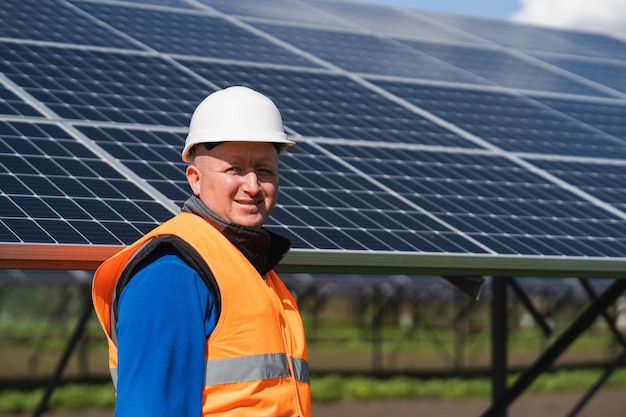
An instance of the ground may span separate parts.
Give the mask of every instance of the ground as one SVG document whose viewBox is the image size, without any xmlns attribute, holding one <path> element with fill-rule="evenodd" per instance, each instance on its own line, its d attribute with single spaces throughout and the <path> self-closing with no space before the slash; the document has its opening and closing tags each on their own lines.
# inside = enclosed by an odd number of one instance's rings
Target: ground
<svg viewBox="0 0 626 417">
<path fill-rule="evenodd" d="M 312 417 L 358 417 L 403 416 L 434 417 L 479 417 L 487 408 L 489 404 L 489 399 L 467 399 L 465 400 L 427 400 L 385 401 L 354 403 L 334 403 L 324 404 L 314 403 Z M 510 406 L 507 417 L 527 417 L 568 416 L 585 393 L 580 392 L 556 394 L 527 394 L 522 396 Z M 626 413 L 626 389 L 603 389 L 594 395 L 577 416 L 582 417 L 624 417 Z M 94 410 L 74 413 L 43 413 L 47 417 L 113 417 L 113 411 Z M 25 417 L 31 414 L 13 414 L 11 415 L 0 415 L 0 417 Z"/>
<path fill-rule="evenodd" d="M 479 417 L 486 411 L 489 405 L 489 399 L 469 399 L 465 400 L 424 400 L 362 403 L 350 404 L 346 403 L 330 404 L 316 404 L 313 409 L 313 417 L 367 417 L 394 416 L 443 417 Z M 538 417 L 567 416 L 580 400 L 585 392 L 553 394 L 546 395 L 542 394 L 527 395 L 520 397 L 509 409 L 507 417 Z M 610 390 L 606 389 L 597 393 L 587 404 L 577 416 L 582 417 L 624 417 L 626 413 L 626 390 Z"/>
</svg>

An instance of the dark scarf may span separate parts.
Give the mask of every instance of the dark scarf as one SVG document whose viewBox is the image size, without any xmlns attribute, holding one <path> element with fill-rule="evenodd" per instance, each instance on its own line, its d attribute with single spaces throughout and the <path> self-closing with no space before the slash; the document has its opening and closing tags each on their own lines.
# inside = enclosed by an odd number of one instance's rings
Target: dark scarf
<svg viewBox="0 0 626 417">
<path fill-rule="evenodd" d="M 242 226 L 232 223 L 230 223 L 219 217 L 206 206 L 198 196 L 193 195 L 185 201 L 182 211 L 192 213 L 202 217 L 223 233 L 228 240 L 236 246 L 262 276 L 271 270 L 279 263 L 289 250 L 291 246 L 290 241 L 286 238 L 276 234 L 264 228 L 255 228 Z"/>
</svg>

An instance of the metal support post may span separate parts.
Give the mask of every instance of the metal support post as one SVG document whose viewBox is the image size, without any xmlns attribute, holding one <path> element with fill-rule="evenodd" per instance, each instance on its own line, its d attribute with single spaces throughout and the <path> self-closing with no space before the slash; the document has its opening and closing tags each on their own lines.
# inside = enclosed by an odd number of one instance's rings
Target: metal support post
<svg viewBox="0 0 626 417">
<path fill-rule="evenodd" d="M 504 395 L 506 389 L 508 368 L 507 361 L 508 325 L 507 314 L 507 284 L 510 278 L 502 277 L 492 277 L 492 301 L 491 306 L 492 326 L 491 330 L 492 350 L 492 402 L 494 403 Z M 506 417 L 506 407 L 498 410 L 493 416 L 496 417 Z"/>
<path fill-rule="evenodd" d="M 42 415 L 47 408 L 48 402 L 53 392 L 60 380 L 69 359 L 72 353 L 84 334 L 84 329 L 86 324 L 92 313 L 92 306 L 90 296 L 87 296 L 83 301 L 83 310 L 78 322 L 70 339 L 67 344 L 65 349 L 61 357 L 44 393 L 38 405 L 33 414 L 33 417 L 38 417 Z"/>
<path fill-rule="evenodd" d="M 532 302 L 532 301 L 526 292 L 513 277 L 509 282 L 512 289 L 520 301 L 531 315 L 534 319 L 535 323 L 539 325 L 545 337 L 549 337 L 552 333 L 552 329 L 543 316 L 535 307 Z"/>
</svg>

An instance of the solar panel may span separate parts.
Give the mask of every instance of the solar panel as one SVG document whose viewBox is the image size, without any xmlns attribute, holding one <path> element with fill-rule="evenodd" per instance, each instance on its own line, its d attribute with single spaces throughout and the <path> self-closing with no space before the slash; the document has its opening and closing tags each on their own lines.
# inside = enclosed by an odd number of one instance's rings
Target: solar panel
<svg viewBox="0 0 626 417">
<path fill-rule="evenodd" d="M 161 57 L 126 53 L 13 43 L 0 43 L 0 56 L 3 61 L 3 73 L 62 119 L 68 119 L 179 126 L 188 125 L 189 113 L 211 88 L 207 83 L 202 89 L 202 82 L 187 72 Z"/>
<path fill-rule="evenodd" d="M 340 145 L 318 147 L 302 144 L 297 151 L 286 154 L 281 163 L 283 181 L 281 186 L 283 190 L 278 209 L 271 222 L 271 226 L 279 228 L 301 246 L 312 249 L 387 250 L 428 252 L 485 252 L 478 245 L 458 235 L 421 208 L 389 189 L 380 186 L 374 177 L 358 170 L 357 164 L 345 165 L 353 151 L 352 147 Z"/>
<path fill-rule="evenodd" d="M 482 78 L 487 79 L 502 86 L 523 90 L 538 90 L 544 92 L 552 92 L 582 95 L 607 96 L 602 91 L 573 78 L 544 67 L 532 61 L 500 49 L 481 48 L 472 46 L 446 45 L 414 41 L 402 41 L 413 48 L 426 53 L 448 63 L 471 72 Z"/>
<path fill-rule="evenodd" d="M 626 120 L 624 117 L 626 114 L 626 104 L 623 100 L 617 101 L 601 101 L 601 102 L 581 100 L 582 99 L 566 100 L 555 98 L 542 98 L 540 101 L 564 114 L 581 121 L 599 131 L 605 132 L 609 134 L 621 145 L 626 139 Z"/>
<path fill-rule="evenodd" d="M 374 35 L 294 27 L 290 26 L 256 23 L 254 26 L 272 35 L 347 71 L 360 73 L 423 79 L 429 80 L 492 85 L 489 80 L 479 78 L 458 68 L 434 59 L 430 56 L 413 49 L 399 42 Z"/>
<path fill-rule="evenodd" d="M 124 246 L 176 213 L 190 193 L 180 155 L 191 112 L 208 93 L 233 84 L 247 85 L 271 97 L 281 110 L 286 128 L 299 144 L 280 157 L 281 194 L 267 227 L 292 239 L 295 256 L 306 256 L 306 263 L 337 262 L 333 255 L 364 254 L 362 266 L 391 255 L 417 255 L 441 265 L 432 255 L 446 255 L 446 266 L 476 257 L 535 259 L 612 259 L 626 256 L 626 195 L 621 171 L 626 164 L 625 42 L 607 36 L 550 29 L 394 7 L 331 0 L 201 1 L 7 0 L 1 6 L 0 38 L 0 244 L 25 245 Z"/>
<path fill-rule="evenodd" d="M 626 195 L 623 184 L 626 179 L 623 164 L 611 164 L 606 162 L 564 161 L 555 162 L 553 161 L 536 161 L 535 164 L 540 167 L 573 185 L 587 192 L 621 210 L 626 209 Z M 611 222 L 610 227 L 614 229 L 615 236 L 623 236 L 624 228 L 619 222 Z M 594 225 L 595 228 L 600 225 Z"/>
<path fill-rule="evenodd" d="M 615 254 L 624 250 L 624 241 L 618 230 L 609 231 L 610 227 L 595 228 L 596 224 L 620 223 L 619 219 L 599 209 L 594 205 L 508 160 L 499 156 L 469 154 L 408 151 L 381 152 L 375 148 L 368 148 L 369 156 L 350 157 L 350 150 L 343 151 L 331 146 L 330 153 L 340 154 L 369 177 L 384 183 L 406 201 L 415 204 L 473 240 L 493 249 L 498 247 L 498 253 L 533 254 L 577 256 L 597 249 L 597 253 L 611 251 Z M 611 248 L 598 249 L 609 240 Z"/>
<path fill-rule="evenodd" d="M 439 24 L 431 19 L 425 18 L 419 13 L 413 10 L 374 4 L 317 0 L 312 4 L 334 15 L 339 16 L 345 21 L 366 28 L 370 31 L 390 37 L 397 38 L 430 40 L 442 42 L 481 43 L 487 43 L 478 38 L 449 27 Z"/>
<path fill-rule="evenodd" d="M 524 24 L 517 24 L 496 20 L 427 12 L 422 13 L 437 21 L 480 37 L 490 42 L 523 51 L 541 51 L 578 56 L 614 58 L 624 61 L 626 52 L 626 44 L 621 40 L 607 35 L 585 32 L 580 32 L 552 29 Z"/>
<path fill-rule="evenodd" d="M 32 116 L 43 116 L 35 108 L 27 103 L 13 92 L 4 86 L 0 86 L 0 114 L 9 115 Z"/>
<path fill-rule="evenodd" d="M 240 0 L 235 2 L 228 0 L 202 0 L 202 3 L 208 5 L 213 9 L 227 15 L 231 15 L 246 18 L 257 18 L 291 22 L 306 23 L 326 26 L 345 27 L 346 21 L 335 15 L 327 13 L 315 6 L 296 0 L 266 0 L 261 2 L 253 0 Z"/>
<path fill-rule="evenodd" d="M 506 151 L 536 153 L 556 155 L 585 156 L 611 158 L 624 158 L 626 154 L 626 142 L 616 138 L 614 129 L 590 125 L 593 114 L 587 113 L 568 114 L 565 108 L 572 104 L 572 100 L 562 100 L 547 98 L 539 98 L 534 100 L 529 97 L 506 92 L 484 91 L 436 87 L 388 81 L 374 81 L 377 85 L 441 117 L 468 132 Z M 623 106 L 602 105 L 594 101 L 589 110 L 606 109 L 597 116 L 603 118 L 611 111 L 618 113 L 623 110 Z M 560 102 L 562 107 L 558 113 L 553 110 Z"/>
<path fill-rule="evenodd" d="M 148 183 L 162 195 L 175 203 L 179 208 L 188 197 L 190 190 L 186 181 L 184 172 L 185 166 L 180 157 L 181 148 L 184 144 L 182 132 L 141 129 L 122 129 L 114 127 L 77 126 L 78 130 L 95 142 L 110 155 Z"/>
<path fill-rule="evenodd" d="M 470 142 L 376 93 L 343 76 L 331 73 L 275 69 L 216 64 L 186 60 L 180 62 L 213 83 L 221 87 L 237 84 L 250 86 L 270 96 L 282 110 L 283 119 L 287 127 L 304 136 L 334 138 L 341 140 L 350 139 L 374 142 L 416 143 L 428 145 L 466 147 L 477 147 Z"/>
<path fill-rule="evenodd" d="M 119 30 L 131 36 L 151 48 L 163 53 L 188 55 L 221 59 L 233 59 L 243 61 L 310 66 L 315 66 L 312 62 L 301 57 L 220 17 L 204 14 L 198 11 L 186 11 L 160 10 L 104 4 L 76 3 L 78 7 Z"/>
<path fill-rule="evenodd" d="M 128 244 L 162 221 L 170 217 L 170 212 L 156 202 L 137 185 L 129 181 L 57 124 L 12 122 L 0 122 L 1 165 L 0 180 L 2 187 L 2 221 L 6 227 L 2 229 L 2 241 L 29 243 L 88 244 Z"/>
<path fill-rule="evenodd" d="M 623 61 L 605 60 L 585 60 L 577 58 L 558 56 L 544 56 L 538 55 L 539 58 L 565 70 L 593 81 L 607 86 L 621 93 L 626 93 L 626 66 Z"/>
<path fill-rule="evenodd" d="M 85 45 L 116 48 L 137 49 L 130 40 L 112 32 L 105 27 L 98 21 L 74 8 L 55 0 L 4 0 L 0 9 L 0 37 L 7 38 Z"/>
</svg>

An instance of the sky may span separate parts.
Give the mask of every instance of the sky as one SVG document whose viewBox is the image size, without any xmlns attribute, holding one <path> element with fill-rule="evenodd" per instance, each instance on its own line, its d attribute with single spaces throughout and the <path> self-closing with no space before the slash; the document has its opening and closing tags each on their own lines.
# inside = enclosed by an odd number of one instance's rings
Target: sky
<svg viewBox="0 0 626 417">
<path fill-rule="evenodd" d="M 375 3 L 404 6 L 413 8 L 472 16 L 483 17 L 507 20 L 566 29 L 582 30 L 610 34 L 626 40 L 626 0 L 621 0 L 357 0 Z"/>
</svg>

